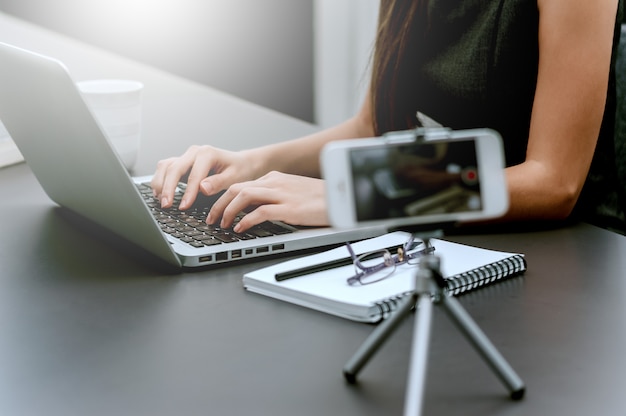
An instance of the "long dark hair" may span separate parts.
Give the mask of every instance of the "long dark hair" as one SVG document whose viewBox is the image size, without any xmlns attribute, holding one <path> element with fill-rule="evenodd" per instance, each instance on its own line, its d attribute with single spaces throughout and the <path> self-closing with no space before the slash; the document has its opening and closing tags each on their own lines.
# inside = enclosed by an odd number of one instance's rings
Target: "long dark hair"
<svg viewBox="0 0 626 416">
<path fill-rule="evenodd" d="M 387 131 L 407 129 L 416 126 L 414 103 L 414 92 L 411 86 L 411 79 L 419 68 L 419 43 L 428 29 L 425 6 L 426 0 L 382 0 L 380 6 L 379 19 L 372 64 L 372 75 L 370 87 L 372 115 L 375 133 L 379 135 Z"/>
</svg>

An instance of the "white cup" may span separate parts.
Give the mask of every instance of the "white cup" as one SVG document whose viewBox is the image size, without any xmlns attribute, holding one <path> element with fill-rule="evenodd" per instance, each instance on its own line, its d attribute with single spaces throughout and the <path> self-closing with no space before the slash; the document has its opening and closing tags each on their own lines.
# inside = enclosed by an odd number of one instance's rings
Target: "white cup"
<svg viewBox="0 0 626 416">
<path fill-rule="evenodd" d="M 129 80 L 104 79 L 78 82 L 77 85 L 91 110 L 103 129 L 119 155 L 127 169 L 131 170 L 136 161 L 140 145 L 141 129 L 141 93 L 144 85 L 140 82 Z"/>
</svg>

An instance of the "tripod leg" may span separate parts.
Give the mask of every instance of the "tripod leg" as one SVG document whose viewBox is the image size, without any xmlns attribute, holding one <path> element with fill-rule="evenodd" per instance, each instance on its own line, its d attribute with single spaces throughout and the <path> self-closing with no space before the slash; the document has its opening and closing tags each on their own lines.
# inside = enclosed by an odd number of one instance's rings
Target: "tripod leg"
<svg viewBox="0 0 626 416">
<path fill-rule="evenodd" d="M 417 307 L 417 311 L 419 311 L 415 318 L 408 381 L 405 396 L 405 401 L 404 416 L 421 414 L 425 385 L 427 364 L 427 360 L 430 337 L 432 319 L 433 301 L 430 294 L 422 294 L 418 296 Z"/>
<path fill-rule="evenodd" d="M 457 299 L 443 295 L 441 298 L 440 303 L 457 326 L 461 331 L 510 391 L 511 399 L 518 400 L 523 397 L 525 390 L 524 383 L 479 327 L 460 304 Z"/>
<path fill-rule="evenodd" d="M 355 383 L 357 374 L 388 337 L 396 328 L 403 318 L 407 316 L 415 304 L 416 300 L 416 294 L 406 297 L 397 309 L 384 321 L 375 329 L 359 348 L 352 357 L 346 364 L 343 369 L 344 376 L 349 383 Z"/>
</svg>

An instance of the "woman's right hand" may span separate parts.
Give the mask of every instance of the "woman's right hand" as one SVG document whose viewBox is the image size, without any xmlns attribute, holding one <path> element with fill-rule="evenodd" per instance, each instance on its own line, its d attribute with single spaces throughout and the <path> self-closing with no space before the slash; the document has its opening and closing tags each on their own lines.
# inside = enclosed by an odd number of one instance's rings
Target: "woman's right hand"
<svg viewBox="0 0 626 416">
<path fill-rule="evenodd" d="M 160 200 L 162 207 L 167 208 L 172 206 L 175 189 L 183 177 L 187 174 L 187 187 L 179 206 L 182 211 L 191 206 L 200 192 L 206 195 L 212 195 L 226 188 L 235 183 L 256 179 L 259 175 L 255 170 L 255 159 L 252 151 L 233 152 L 206 145 L 202 146 L 193 145 L 183 155 L 162 160 L 157 163 L 157 168 L 151 183 L 154 196 Z"/>
</svg>

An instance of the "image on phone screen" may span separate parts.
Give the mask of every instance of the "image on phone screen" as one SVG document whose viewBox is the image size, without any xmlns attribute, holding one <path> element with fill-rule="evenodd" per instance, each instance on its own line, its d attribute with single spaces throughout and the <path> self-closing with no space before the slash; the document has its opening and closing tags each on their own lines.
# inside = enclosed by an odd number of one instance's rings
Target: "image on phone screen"
<svg viewBox="0 0 626 416">
<path fill-rule="evenodd" d="M 475 141 L 471 139 L 463 140 L 390 145 L 350 149 L 350 159 L 357 221 L 362 221 L 463 212 L 481 211 L 482 205 Z"/>
</svg>

